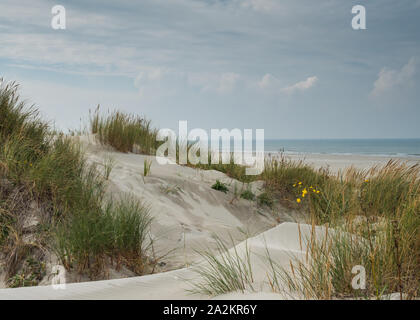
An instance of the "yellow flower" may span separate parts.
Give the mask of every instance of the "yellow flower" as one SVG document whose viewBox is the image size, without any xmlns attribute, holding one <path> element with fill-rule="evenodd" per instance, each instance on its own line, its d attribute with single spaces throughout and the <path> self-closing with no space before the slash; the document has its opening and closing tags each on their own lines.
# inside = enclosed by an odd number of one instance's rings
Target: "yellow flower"
<svg viewBox="0 0 420 320">
<path fill-rule="evenodd" d="M 319 194 L 320 192 L 318 189 L 316 193 Z"/>
<path fill-rule="evenodd" d="M 301 201 L 300 197 L 299 199 L 298 197 L 296 201 L 298 202 L 296 203 L 298 203 L 302 202 Z"/>
<path fill-rule="evenodd" d="M 368 178 L 367 180 L 366 178 L 365 182 L 369 182 Z"/>
<path fill-rule="evenodd" d="M 303 183 L 301 182 L 297 183 L 300 185 Z"/>
</svg>

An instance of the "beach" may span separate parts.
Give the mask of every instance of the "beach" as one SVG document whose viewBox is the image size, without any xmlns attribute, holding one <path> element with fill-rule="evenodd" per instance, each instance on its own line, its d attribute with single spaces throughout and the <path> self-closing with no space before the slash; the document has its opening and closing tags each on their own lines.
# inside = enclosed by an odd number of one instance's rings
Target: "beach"
<svg viewBox="0 0 420 320">
<path fill-rule="evenodd" d="M 303 153 L 299 154 L 285 154 L 286 158 L 294 161 L 298 161 L 302 160 L 306 163 L 311 165 L 316 168 L 328 168 L 331 172 L 336 173 L 350 167 L 353 167 L 357 169 L 366 170 L 376 166 L 382 166 L 392 160 L 406 163 L 409 166 L 420 164 L 420 157 L 416 156 L 406 156 L 402 157 L 394 156 L 364 155 L 358 154 L 316 154 Z"/>
</svg>

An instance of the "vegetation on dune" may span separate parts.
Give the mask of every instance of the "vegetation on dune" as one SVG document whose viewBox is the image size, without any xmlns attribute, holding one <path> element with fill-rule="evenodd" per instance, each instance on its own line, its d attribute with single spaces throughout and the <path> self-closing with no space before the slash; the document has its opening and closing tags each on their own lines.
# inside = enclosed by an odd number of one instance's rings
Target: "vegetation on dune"
<svg viewBox="0 0 420 320">
<path fill-rule="evenodd" d="M 306 257 L 304 262 L 291 258 L 291 268 L 281 267 L 268 256 L 268 281 L 274 291 L 279 292 L 290 290 L 307 299 L 325 299 L 357 297 L 362 298 L 380 297 L 395 292 L 405 299 L 419 298 L 420 292 L 420 169 L 418 165 L 411 166 L 395 161 L 390 161 L 384 166 L 373 167 L 369 170 L 357 170 L 351 167 L 335 176 L 324 169 L 317 170 L 301 162 L 282 159 L 267 161 L 264 172 L 257 178 L 265 181 L 265 191 L 257 197 L 258 204 L 272 207 L 276 201 L 291 208 L 309 212 L 308 223 L 314 225 L 325 225 L 327 235 L 322 241 L 317 239 L 314 234 L 308 239 L 300 239 L 309 243 Z M 216 270 L 229 270 L 229 264 L 224 260 L 219 261 L 217 257 L 218 252 L 211 255 L 207 252 L 205 256 L 208 261 L 212 261 L 213 269 L 200 270 L 200 274 L 207 282 L 224 280 L 216 277 Z M 366 272 L 366 288 L 358 291 L 352 287 L 352 279 L 356 276 L 352 271 L 355 266 L 363 266 Z M 237 285 L 225 283 L 224 292 L 237 290 Z M 214 293 L 218 290 L 208 291 L 202 287 L 200 293 Z M 238 278 L 242 274 L 228 273 Z"/>
<path fill-rule="evenodd" d="M 300 291 L 308 298 L 330 298 L 356 294 L 350 287 L 351 270 L 356 263 L 362 265 L 367 269 L 368 287 L 363 294 L 369 296 L 392 292 L 403 292 L 410 298 L 419 295 L 420 251 L 420 217 L 419 166 L 407 167 L 403 164 L 391 161 L 383 168 L 378 167 L 365 171 L 350 168 L 336 175 L 332 175 L 327 169 L 317 170 L 301 161 L 291 161 L 284 158 L 267 160 L 262 174 L 258 176 L 246 176 L 244 166 L 233 163 L 233 155 L 229 164 L 212 163 L 210 152 L 208 164 L 186 164 L 192 167 L 205 170 L 217 170 L 244 183 L 248 183 L 257 180 L 263 180 L 265 185 L 263 192 L 256 198 L 258 205 L 276 210 L 276 203 L 298 210 L 309 212 L 309 223 L 316 225 L 326 225 L 367 240 L 369 246 L 361 246 L 360 242 L 348 243 L 348 238 L 342 237 L 335 233 L 337 238 L 323 244 L 314 242 L 308 255 L 312 258 L 312 262 L 293 270 L 295 277 L 283 270 L 283 280 L 287 282 L 292 289 Z M 115 113 L 107 119 L 94 117 L 92 121 L 92 132 L 97 132 L 102 141 L 111 145 L 122 151 L 131 151 L 135 142 L 135 131 L 143 130 L 142 136 L 154 138 L 141 122 L 134 117 Z M 227 187 L 218 180 L 211 188 L 224 192 L 228 191 Z M 246 191 L 239 196 L 246 199 L 254 199 L 254 195 Z M 280 272 L 277 268 L 273 268 L 273 276 Z M 195 144 L 187 144 L 188 152 Z M 146 153 L 151 153 L 153 148 L 147 148 Z M 155 145 L 151 143 L 142 144 L 148 146 Z M 177 156 L 180 150 L 177 144 Z M 272 277 L 272 284 L 276 283 Z"/>
<path fill-rule="evenodd" d="M 151 155 L 155 154 L 157 148 L 159 144 L 156 139 L 157 135 L 157 130 L 151 127 L 151 121 L 139 116 L 127 114 L 117 111 L 111 113 L 106 116 L 101 116 L 99 107 L 91 114 L 90 127 L 91 133 L 96 134 L 99 140 L 102 144 L 109 145 L 121 152 L 133 152 Z"/>
<path fill-rule="evenodd" d="M 111 206 L 104 201 L 104 177 L 94 166 L 87 163 L 79 145 L 70 138 L 60 134 L 53 134 L 48 125 L 40 119 L 38 112 L 34 107 L 27 108 L 19 97 L 16 84 L 12 83 L 0 86 L 0 249 L 9 285 L 14 286 L 36 284 L 39 279 L 39 273 L 34 277 L 26 278 L 21 271 L 26 268 L 25 261 L 43 261 L 46 252 L 56 251 L 67 269 L 75 269 L 81 272 L 87 272 L 93 278 L 105 271 L 106 264 L 123 263 L 137 273 L 142 273 L 147 262 L 148 248 L 146 236 L 150 225 L 150 218 L 145 207 L 133 200 Z M 105 171 L 105 178 L 109 177 L 110 163 Z"/>
<path fill-rule="evenodd" d="M 52 132 L 47 124 L 41 120 L 36 109 L 20 101 L 15 84 L 3 84 L 0 90 L 0 249 L 10 286 L 35 285 L 44 273 L 42 262 L 46 251 L 53 250 L 67 269 L 87 273 L 93 278 L 104 275 L 107 265 L 126 266 L 138 274 L 145 273 L 147 264 L 154 262 L 150 256 L 152 242 L 149 238 L 150 218 L 147 207 L 131 198 L 124 198 L 113 204 L 105 199 L 104 186 L 111 173 L 115 161 L 106 159 L 101 170 L 86 162 L 83 152 L 72 138 Z M 278 203 L 296 210 L 308 212 L 310 225 L 324 225 L 327 230 L 334 228 L 323 241 L 307 239 L 310 243 L 305 263 L 293 260 L 289 269 L 279 268 L 275 261 L 269 260 L 269 281 L 274 291 L 284 290 L 283 285 L 307 298 L 377 297 L 392 292 L 399 292 L 403 298 L 420 297 L 420 167 L 391 161 L 385 166 L 362 170 L 350 168 L 334 176 L 325 169 L 317 170 L 303 162 L 284 159 L 268 159 L 260 176 L 245 176 L 245 167 L 234 163 L 232 156 L 229 164 L 212 163 L 209 155 L 209 164 L 186 164 L 192 167 L 207 170 L 217 170 L 244 183 L 260 180 L 264 180 L 264 191 L 257 197 L 249 190 L 234 191 L 236 197 L 257 201 L 258 205 L 268 207 L 275 211 Z M 134 152 L 153 155 L 159 145 L 156 140 L 157 132 L 145 118 L 116 112 L 104 117 L 97 110 L 91 115 L 90 128 L 102 144 L 109 145 L 122 152 Z M 195 289 L 212 295 L 235 290 L 244 290 L 253 283 L 248 257 L 240 257 L 231 251 L 230 255 L 217 257 L 210 253 L 204 255 L 209 267 L 198 271 L 205 281 Z M 358 292 L 351 288 L 352 270 L 355 265 L 362 265 L 366 271 L 366 289 Z M 211 188 L 225 192 L 229 189 L 217 180 Z M 144 176 L 150 174 L 150 160 L 144 162 Z M 226 245 L 219 243 L 220 253 L 227 251 Z"/>
<path fill-rule="evenodd" d="M 251 264 L 249 246 L 245 242 L 245 247 L 243 252 L 239 252 L 235 246 L 231 237 L 231 246 L 233 247 L 230 251 L 228 247 L 222 239 L 216 236 L 215 238 L 216 246 L 216 252 L 209 250 L 200 251 L 198 252 L 206 263 L 198 266 L 194 268 L 195 272 L 202 278 L 198 281 L 192 282 L 192 288 L 190 291 L 194 293 L 199 293 L 212 296 L 216 296 L 234 291 L 241 291 L 242 293 L 248 290 L 254 290 L 253 285 L 254 279 Z"/>
<path fill-rule="evenodd" d="M 247 189 L 242 192 L 241 191 L 240 197 L 247 200 L 251 201 L 255 200 L 256 196 L 255 195 L 252 191 L 253 190 Z"/>
<path fill-rule="evenodd" d="M 106 264 L 111 260 L 116 266 L 118 270 L 123 264 L 139 275 L 145 272 L 146 265 L 152 257 L 148 257 L 152 244 L 148 232 L 151 222 L 151 218 L 146 207 L 131 198 L 125 198 L 121 200 L 107 203 L 103 212 L 85 210 L 71 216 L 63 223 L 57 226 L 55 250 L 66 268 L 70 269 L 74 266 L 81 272 L 88 270 L 93 277 L 99 272 L 106 272 Z"/>
<path fill-rule="evenodd" d="M 223 193 L 227 193 L 229 189 L 228 188 L 225 183 L 218 181 L 220 180 L 216 180 L 216 183 L 212 185 L 212 189 L 223 192 Z"/>
</svg>

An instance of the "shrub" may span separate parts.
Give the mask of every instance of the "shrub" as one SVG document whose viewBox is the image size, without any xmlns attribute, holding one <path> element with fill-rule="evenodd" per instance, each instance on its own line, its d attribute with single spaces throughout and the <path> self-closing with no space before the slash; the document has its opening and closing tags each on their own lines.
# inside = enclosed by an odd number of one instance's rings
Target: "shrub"
<svg viewBox="0 0 420 320">
<path fill-rule="evenodd" d="M 263 192 L 257 197 L 258 203 L 261 206 L 266 206 L 270 208 L 272 208 L 274 203 L 272 196 L 267 192 Z"/>
<path fill-rule="evenodd" d="M 255 200 L 256 196 L 255 195 L 252 191 L 248 189 L 248 190 L 243 191 L 240 196 L 241 198 L 252 201 Z"/>
<path fill-rule="evenodd" d="M 212 189 L 220 191 L 224 193 L 227 193 L 229 189 L 228 189 L 226 185 L 218 180 L 216 180 L 216 183 L 212 185 Z"/>
</svg>

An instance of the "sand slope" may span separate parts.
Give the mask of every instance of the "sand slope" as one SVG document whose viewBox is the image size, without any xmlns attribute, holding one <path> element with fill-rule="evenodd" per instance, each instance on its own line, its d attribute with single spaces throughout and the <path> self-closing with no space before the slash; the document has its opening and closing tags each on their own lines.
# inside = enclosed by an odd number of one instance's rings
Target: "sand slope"
<svg viewBox="0 0 420 320">
<path fill-rule="evenodd" d="M 114 198 L 127 195 L 131 195 L 149 206 L 154 220 L 152 224 L 152 235 L 155 240 L 155 249 L 158 256 L 171 252 L 163 261 L 165 265 L 162 270 L 171 270 L 186 266 L 197 259 L 196 249 L 202 249 L 204 245 L 212 246 L 214 233 L 223 238 L 231 236 L 237 241 L 243 240 L 246 236 L 255 235 L 274 226 L 278 223 L 268 208 L 259 208 L 255 202 L 242 199 L 234 199 L 235 184 L 238 191 L 247 186 L 217 171 L 205 171 L 177 165 L 159 165 L 155 158 L 136 154 L 125 154 L 108 150 L 97 144 L 92 137 L 82 137 L 89 161 L 98 165 L 98 170 L 102 170 L 105 157 L 112 157 L 116 163 L 107 183 L 108 194 Z M 230 189 L 228 195 L 210 188 L 217 180 L 226 183 Z M 151 173 L 143 178 L 143 169 L 145 158 L 152 160 Z M 294 217 L 286 210 L 280 210 L 281 221 L 293 221 Z M 258 194 L 262 186 L 261 182 L 255 182 L 251 186 L 254 192 Z"/>
<path fill-rule="evenodd" d="M 293 223 L 283 223 L 255 237 L 249 239 L 238 244 L 236 248 L 240 255 L 244 255 L 246 245 L 251 253 L 251 262 L 254 275 L 253 291 L 228 293 L 220 296 L 212 297 L 195 294 L 191 294 L 188 290 L 192 288 L 190 281 L 199 281 L 192 267 L 177 270 L 158 274 L 130 278 L 67 284 L 65 289 L 55 289 L 51 286 L 43 286 L 0 290 L 0 299 L 210 299 L 283 299 L 300 298 L 292 292 L 273 293 L 268 284 L 266 274 L 268 267 L 264 257 L 268 248 L 271 258 L 281 265 L 287 266 L 291 258 L 304 259 L 306 251 L 305 242 L 299 241 L 299 233 L 303 239 L 310 237 L 312 227 L 308 225 L 300 225 Z M 317 227 L 316 232 L 321 235 L 325 232 L 322 227 Z"/>
</svg>

